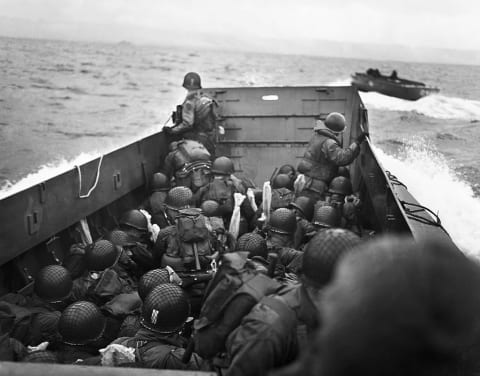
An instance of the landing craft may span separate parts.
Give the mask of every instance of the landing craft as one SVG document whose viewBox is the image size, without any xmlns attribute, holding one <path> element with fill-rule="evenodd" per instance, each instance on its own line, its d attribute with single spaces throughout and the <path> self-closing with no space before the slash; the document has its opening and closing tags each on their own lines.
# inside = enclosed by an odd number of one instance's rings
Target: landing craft
<svg viewBox="0 0 480 376">
<path fill-rule="evenodd" d="M 436 93 L 440 91 L 438 88 L 428 87 L 423 83 L 397 77 L 396 71 L 389 76 L 382 75 L 377 69 L 368 69 L 366 73 L 356 73 L 352 75 L 352 85 L 356 86 L 361 91 L 367 92 L 374 91 L 386 95 L 403 99 L 415 101 L 425 96 Z"/>
<path fill-rule="evenodd" d="M 162 131 L 135 142 L 1 200 L 0 205 L 0 289 L 3 295 L 11 291 L 30 295 L 37 272 L 45 265 L 62 263 L 71 244 L 79 241 L 79 229 L 88 226 L 91 236 L 96 239 L 115 226 L 124 211 L 139 206 L 147 194 L 151 176 L 162 168 L 168 149 L 167 139 Z M 287 163 L 296 166 L 302 157 L 316 119 L 323 119 L 332 111 L 343 113 L 349 125 L 343 135 L 343 143 L 347 144 L 369 128 L 367 112 L 355 87 L 308 86 L 304 87 L 248 87 L 203 89 L 218 101 L 225 133 L 217 148 L 217 154 L 227 156 L 234 161 L 236 175 L 251 179 L 259 187 L 268 180 L 277 166 Z M 361 154 L 349 168 L 354 191 L 359 192 L 363 203 L 361 217 L 362 227 L 375 234 L 392 233 L 408 234 L 418 241 L 431 236 L 453 243 L 437 216 L 417 202 L 404 185 L 390 172 L 383 169 L 368 140 L 361 145 Z M 59 365 L 37 365 L 2 362 L 0 371 L 14 375 L 27 374 L 31 376 L 58 372 L 74 375 L 93 373 L 100 375 L 122 374 L 126 371 L 108 368 Z M 182 371 L 155 371 L 156 375 L 200 374 Z M 136 370 L 134 374 L 153 374 L 148 370 Z"/>
</svg>

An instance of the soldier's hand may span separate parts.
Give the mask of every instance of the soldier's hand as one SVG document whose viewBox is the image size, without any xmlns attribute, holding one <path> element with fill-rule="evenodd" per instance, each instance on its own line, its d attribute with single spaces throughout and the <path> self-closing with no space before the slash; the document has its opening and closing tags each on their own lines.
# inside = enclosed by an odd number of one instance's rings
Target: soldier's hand
<svg viewBox="0 0 480 376">
<path fill-rule="evenodd" d="M 357 137 L 356 142 L 356 143 L 360 144 L 364 141 L 365 141 L 366 138 L 369 138 L 369 133 L 365 132 L 363 132 Z"/>
<path fill-rule="evenodd" d="M 168 136 L 172 135 L 173 134 L 173 130 L 172 127 L 164 127 L 163 130 L 164 133 Z"/>
</svg>

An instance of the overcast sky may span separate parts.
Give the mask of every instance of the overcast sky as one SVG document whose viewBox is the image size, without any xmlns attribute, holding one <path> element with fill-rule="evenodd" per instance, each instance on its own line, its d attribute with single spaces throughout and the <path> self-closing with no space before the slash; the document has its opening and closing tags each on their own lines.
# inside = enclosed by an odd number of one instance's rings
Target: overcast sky
<svg viewBox="0 0 480 376">
<path fill-rule="evenodd" d="M 304 38 L 352 42 L 365 42 L 446 48 L 480 50 L 480 0 L 474 0 L 327 0 L 298 0 L 294 1 L 280 0 L 162 0 L 0 0 L 0 16 L 38 21 L 50 26 L 55 30 L 55 25 L 59 25 L 59 39 L 66 26 L 85 23 L 118 27 L 128 30 L 138 28 L 173 29 L 178 28 L 193 32 L 197 31 L 236 35 L 242 37 L 269 37 L 292 39 Z"/>
</svg>

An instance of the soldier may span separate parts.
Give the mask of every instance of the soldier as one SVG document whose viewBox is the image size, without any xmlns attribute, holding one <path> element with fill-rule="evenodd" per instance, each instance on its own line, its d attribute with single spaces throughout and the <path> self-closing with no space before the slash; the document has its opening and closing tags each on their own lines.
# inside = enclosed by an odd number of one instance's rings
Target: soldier
<svg viewBox="0 0 480 376">
<path fill-rule="evenodd" d="M 72 293 L 75 300 L 89 300 L 101 306 L 106 303 L 117 295 L 123 293 L 131 293 L 134 289 L 129 280 L 121 278 L 115 267 L 119 258 L 120 254 L 117 248 L 109 240 L 99 240 L 86 248 L 86 252 L 85 256 L 87 267 L 87 271 L 80 277 L 74 280 Z"/>
<path fill-rule="evenodd" d="M 338 138 L 341 133 L 346 129 L 346 122 L 344 116 L 339 113 L 333 112 L 328 115 L 324 122 L 318 120 L 314 130 L 314 134 L 311 139 L 303 158 L 298 167 L 298 171 L 304 174 L 307 178 L 304 190 L 304 195 L 308 195 L 316 200 L 324 200 L 326 191 L 331 180 L 338 175 L 338 168 L 352 163 L 358 155 L 360 151 L 360 145 L 366 138 L 369 134 L 363 133 L 347 148 L 342 148 L 342 143 Z"/>
<path fill-rule="evenodd" d="M 294 191 L 289 188 L 291 183 L 291 178 L 286 174 L 279 174 L 275 176 L 272 182 L 272 188 L 271 209 L 272 211 L 281 208 L 287 208 L 293 201 L 295 197 Z"/>
<path fill-rule="evenodd" d="M 188 187 L 195 192 L 210 181 L 211 158 L 211 154 L 202 143 L 194 140 L 185 139 L 176 142 L 172 142 L 169 147 L 170 151 L 165 159 L 165 172 L 169 179 L 174 178 L 176 186 L 184 186 Z"/>
<path fill-rule="evenodd" d="M 108 343 L 109 331 L 107 327 L 107 321 L 99 309 L 94 303 L 85 301 L 79 301 L 70 305 L 63 311 L 58 324 L 58 331 L 63 341 L 55 353 L 60 362 L 69 364 L 76 363 L 79 359 L 82 360 L 98 356 L 98 349 Z M 99 359 L 92 361 L 93 364 L 99 364 Z"/>
<path fill-rule="evenodd" d="M 337 208 L 327 204 L 328 205 L 319 206 L 316 210 L 312 221 L 315 231 L 318 231 L 322 229 L 331 228 L 337 228 L 341 226 L 341 217 Z"/>
<path fill-rule="evenodd" d="M 147 294 L 157 286 L 164 283 L 173 283 L 181 285 L 182 281 L 174 271 L 170 268 L 159 268 L 148 271 L 140 279 L 138 285 L 138 294 L 142 302 L 144 302 Z M 136 332 L 140 329 L 140 321 L 141 317 L 140 312 L 134 312 L 134 313 L 127 315 L 120 326 L 119 335 L 121 337 L 129 337 L 134 336 Z"/>
<path fill-rule="evenodd" d="M 283 366 L 293 361 L 297 355 L 299 348 L 303 350 L 307 340 L 307 335 L 319 326 L 317 307 L 321 297 L 321 292 L 331 278 L 336 263 L 339 258 L 358 244 L 359 238 L 354 234 L 345 230 L 328 230 L 316 235 L 305 251 L 302 266 L 302 284 L 293 287 L 289 286 L 276 295 L 264 297 L 244 318 L 241 323 L 228 338 L 226 346 L 230 364 L 224 375 L 262 375 L 267 374 L 269 370 Z"/>
<path fill-rule="evenodd" d="M 276 292 L 281 285 L 266 275 L 267 269 L 265 265 L 267 254 L 267 248 L 265 240 L 258 234 L 246 233 L 239 238 L 236 252 L 225 254 L 222 259 L 221 266 L 217 272 L 214 279 L 210 284 L 199 317 L 194 324 L 195 331 L 194 338 L 196 352 L 204 358 L 212 360 L 213 364 L 222 368 L 226 367 L 224 358 L 225 342 L 229 334 L 239 325 L 241 320 L 262 297 Z M 260 259 L 260 268 L 255 264 L 259 262 L 252 259 Z"/>
<path fill-rule="evenodd" d="M 141 274 L 153 267 L 153 258 L 151 250 L 153 245 L 150 239 L 151 235 L 149 231 L 148 220 L 140 210 L 132 209 L 123 213 L 119 221 L 119 229 L 125 232 L 128 236 L 128 241 L 122 246 L 129 256 L 136 264 Z"/>
<path fill-rule="evenodd" d="M 170 136 L 180 136 L 184 138 L 199 141 L 208 149 L 213 158 L 215 155 L 215 147 L 217 136 L 217 124 L 218 116 L 216 112 L 217 103 L 210 97 L 200 91 L 201 87 L 201 79 L 197 72 L 189 72 L 184 77 L 183 86 L 187 91 L 187 95 L 179 110 L 177 105 L 177 110 L 174 114 L 174 127 L 164 127 L 164 132 Z"/>
<path fill-rule="evenodd" d="M 167 194 L 171 187 L 171 184 L 169 179 L 164 173 L 158 172 L 153 175 L 151 185 L 151 189 L 152 193 L 144 203 L 141 207 L 151 214 L 152 218 L 151 219 L 152 224 L 157 224 L 161 228 L 165 228 L 168 224 L 166 220 L 166 216 L 164 210 L 164 205 Z"/>
<path fill-rule="evenodd" d="M 305 243 L 309 240 L 306 234 L 310 234 L 315 231 L 315 230 L 311 222 L 313 218 L 314 210 L 314 201 L 309 197 L 303 196 L 299 196 L 289 205 L 289 209 L 293 210 L 296 215 L 297 221 L 297 229 L 295 233 L 294 239 L 293 248 L 298 249 Z"/>
<path fill-rule="evenodd" d="M 294 183 L 297 177 L 295 167 L 289 164 L 285 164 L 280 167 L 278 171 L 278 174 L 285 174 L 289 176 L 290 182 L 287 188 L 291 190 L 294 190 Z"/>
<path fill-rule="evenodd" d="M 148 368 L 167 369 L 179 369 L 200 370 L 204 364 L 198 354 L 192 353 L 189 361 L 185 363 L 182 361 L 185 353 L 186 340 L 179 335 L 190 313 L 190 307 L 187 299 L 181 288 L 173 284 L 167 283 L 156 286 L 146 297 L 142 310 L 141 327 L 133 337 L 122 337 L 115 340 L 112 344 L 119 344 L 135 349 L 135 362 L 137 366 Z"/>
<path fill-rule="evenodd" d="M 234 171 L 234 166 L 232 161 L 228 158 L 223 156 L 215 159 L 212 166 L 212 171 L 213 179 L 196 193 L 194 197 L 198 207 L 205 201 L 210 200 L 216 201 L 219 204 L 218 213 L 224 220 L 226 226 L 229 225 L 231 216 L 234 208 L 234 193 L 238 192 L 244 194 L 245 190 L 241 184 L 237 184 L 232 178 Z M 242 206 L 243 211 L 245 211 L 246 202 Z"/>
<path fill-rule="evenodd" d="M 323 375 L 327 376 L 364 375 L 472 375 L 478 373 L 478 313 L 480 309 L 480 301 L 477 291 L 471 287 L 480 285 L 480 270 L 478 264 L 461 253 L 452 243 L 430 238 L 419 242 L 409 237 L 394 237 L 390 236 L 367 242 L 343 258 L 337 267 L 334 279 L 326 289 L 320 306 L 322 326 L 315 334 L 314 339 L 306 348 L 300 363 L 277 375 Z"/>
<path fill-rule="evenodd" d="M 292 248 L 297 226 L 297 221 L 295 213 L 291 210 L 286 208 L 281 208 L 276 210 L 271 214 L 270 221 L 267 227 L 267 242 L 269 247 L 269 251 L 277 253 L 279 258 L 279 263 L 284 266 L 287 272 L 298 274 L 301 263 L 302 256 L 302 252 Z"/>
</svg>

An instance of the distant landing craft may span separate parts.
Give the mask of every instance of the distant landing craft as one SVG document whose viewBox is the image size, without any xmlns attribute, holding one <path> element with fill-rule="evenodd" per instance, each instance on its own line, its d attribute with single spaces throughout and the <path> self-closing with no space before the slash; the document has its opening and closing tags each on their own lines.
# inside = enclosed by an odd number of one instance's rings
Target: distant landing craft
<svg viewBox="0 0 480 376">
<path fill-rule="evenodd" d="M 371 91 L 378 92 L 382 94 L 403 99 L 415 101 L 423 97 L 441 91 L 437 88 L 433 87 L 428 87 L 423 83 L 400 78 L 397 76 L 397 72 L 394 70 L 390 76 L 383 76 L 378 69 L 368 69 L 366 73 L 356 73 L 352 75 L 352 85 L 358 88 L 358 90 L 367 92 Z"/>
</svg>

